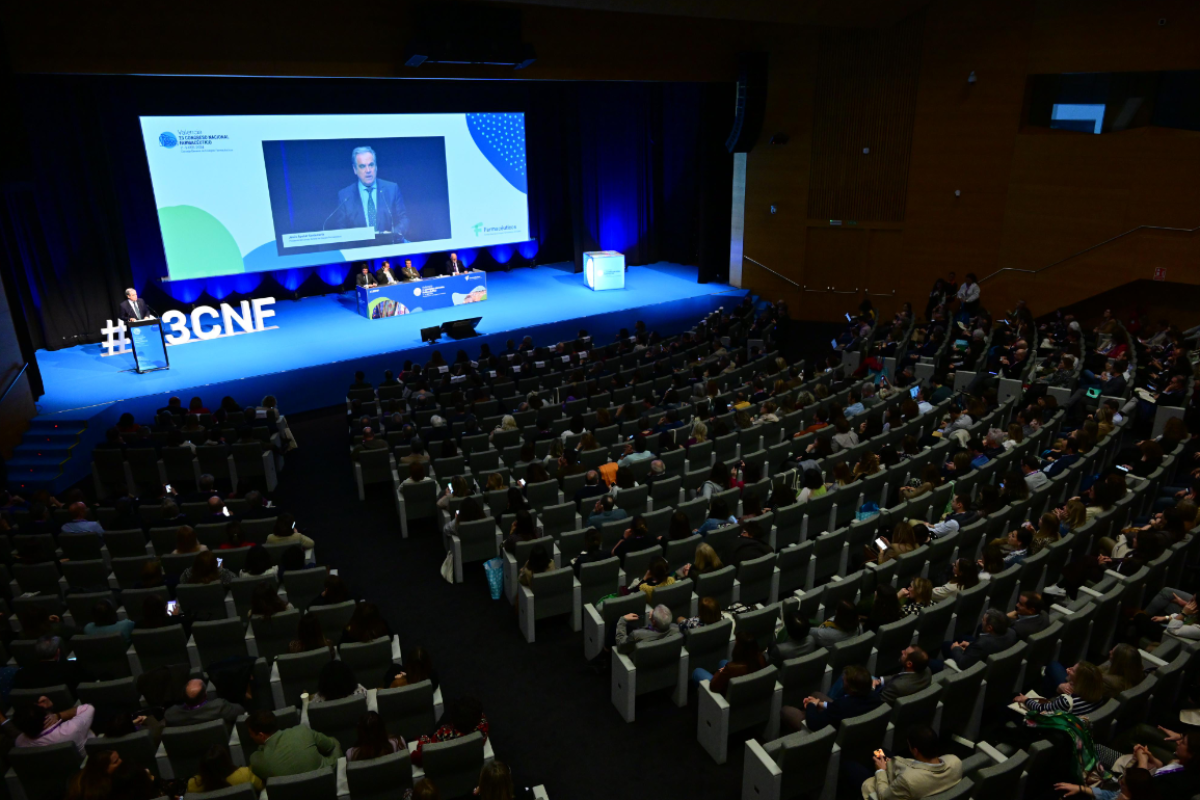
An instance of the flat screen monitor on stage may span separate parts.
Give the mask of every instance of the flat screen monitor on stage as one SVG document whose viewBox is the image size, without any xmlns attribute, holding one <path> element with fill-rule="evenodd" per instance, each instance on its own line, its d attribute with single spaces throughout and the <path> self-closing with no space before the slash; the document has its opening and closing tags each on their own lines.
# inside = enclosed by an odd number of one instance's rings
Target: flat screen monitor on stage
<svg viewBox="0 0 1200 800">
<path fill-rule="evenodd" d="M 523 113 L 376 115 L 140 117 L 170 278 L 175 280 L 291 268 L 519 242 L 529 240 L 524 123 Z"/>
</svg>

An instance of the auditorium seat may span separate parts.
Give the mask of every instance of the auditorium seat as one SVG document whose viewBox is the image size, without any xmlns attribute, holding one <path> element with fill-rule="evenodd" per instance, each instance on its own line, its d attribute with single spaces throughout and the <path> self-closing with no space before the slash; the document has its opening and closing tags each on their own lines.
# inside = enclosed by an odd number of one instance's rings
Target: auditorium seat
<svg viewBox="0 0 1200 800">
<path fill-rule="evenodd" d="M 724 696 L 710 691 L 708 679 L 700 682 L 698 692 L 697 737 L 700 744 L 718 765 L 726 763 L 730 735 L 750 728 L 763 727 L 763 738 L 769 741 L 778 737 L 783 688 L 777 680 L 778 670 L 773 665 L 749 674 L 732 678 L 729 682 Z"/>
</svg>

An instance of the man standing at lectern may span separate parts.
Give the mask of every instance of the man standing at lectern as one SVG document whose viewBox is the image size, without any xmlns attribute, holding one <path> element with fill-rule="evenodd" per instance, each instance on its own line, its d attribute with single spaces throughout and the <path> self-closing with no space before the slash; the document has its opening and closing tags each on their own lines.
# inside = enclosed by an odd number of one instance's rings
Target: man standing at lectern
<svg viewBox="0 0 1200 800">
<path fill-rule="evenodd" d="M 369 227 L 374 229 L 376 243 L 405 242 L 409 221 L 403 197 L 396 183 L 379 179 L 374 150 L 368 146 L 361 146 L 352 150 L 352 168 L 358 180 L 338 192 L 338 205 L 325 223 L 325 230 Z"/>
<path fill-rule="evenodd" d="M 136 290 L 129 287 L 125 292 L 126 300 L 122 301 L 119 312 L 121 320 L 128 322 L 155 316 L 156 314 L 144 300 L 139 299 Z"/>
</svg>

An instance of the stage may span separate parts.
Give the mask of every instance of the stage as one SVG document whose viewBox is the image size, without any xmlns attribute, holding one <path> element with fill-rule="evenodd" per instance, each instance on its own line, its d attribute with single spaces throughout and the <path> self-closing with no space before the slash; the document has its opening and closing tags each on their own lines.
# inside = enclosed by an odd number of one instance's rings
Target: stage
<svg viewBox="0 0 1200 800">
<path fill-rule="evenodd" d="M 698 284 L 694 267 L 663 263 L 628 269 L 626 289 L 594 292 L 586 287 L 582 276 L 552 266 L 490 273 L 488 301 L 380 320 L 369 320 L 357 314 L 355 292 L 279 301 L 275 305 L 277 329 L 168 347 L 170 370 L 136 375 L 131 354 L 103 356 L 100 344 L 36 353 L 47 393 L 38 401 L 39 415 L 68 415 L 73 419 L 91 418 L 103 406 L 119 400 L 145 422 L 170 394 L 182 396 L 184 403 L 197 394 L 212 408 L 226 394 L 243 403 L 256 402 L 265 394 L 275 394 L 286 414 L 339 404 L 357 369 L 366 370 L 371 381 L 378 382 L 386 368 L 398 369 L 406 358 L 425 360 L 435 346 L 450 358 L 461 347 L 474 355 L 482 342 L 501 349 L 507 339 L 532 335 L 539 344 L 574 336 L 580 327 L 587 328 L 599 342 L 609 341 L 621 327 L 631 327 L 638 318 L 657 330 L 672 331 L 690 327 L 702 314 L 720 305 L 739 302 L 743 292 L 724 284 Z M 444 338 L 437 346 L 421 343 L 419 329 L 471 316 L 482 316 L 478 337 L 458 343 Z"/>
</svg>

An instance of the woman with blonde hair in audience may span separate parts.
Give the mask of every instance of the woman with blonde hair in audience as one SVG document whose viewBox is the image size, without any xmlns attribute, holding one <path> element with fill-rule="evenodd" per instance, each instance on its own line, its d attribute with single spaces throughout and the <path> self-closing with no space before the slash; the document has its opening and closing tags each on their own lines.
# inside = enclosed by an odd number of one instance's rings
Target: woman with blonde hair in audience
<svg viewBox="0 0 1200 800">
<path fill-rule="evenodd" d="M 914 577 L 911 582 L 909 587 L 899 591 L 898 596 L 902 602 L 901 617 L 918 616 L 932 603 L 934 588 L 931 581 L 923 577 Z"/>
<path fill-rule="evenodd" d="M 856 479 L 847 463 L 843 462 L 839 462 L 832 468 L 830 485 L 835 485 L 838 487 L 844 487 L 853 483 Z"/>
<path fill-rule="evenodd" d="M 697 418 L 692 427 L 691 434 L 686 446 L 689 447 L 694 444 L 702 443 L 708 440 L 708 428 L 704 421 Z"/>
<path fill-rule="evenodd" d="M 518 431 L 519 429 L 514 416 L 510 414 L 506 414 L 502 418 L 500 422 L 489 434 L 489 441 L 492 441 L 497 432 Z"/>
<path fill-rule="evenodd" d="M 679 575 L 683 578 L 694 577 L 716 571 L 724 567 L 723 563 L 712 546 L 706 543 L 701 543 L 696 547 L 694 561 L 680 568 Z"/>
<path fill-rule="evenodd" d="M 508 488 L 504 481 L 503 475 L 499 472 L 494 472 L 489 475 L 484 489 L 489 492 L 502 490 Z"/>
<path fill-rule="evenodd" d="M 452 478 L 446 485 L 442 494 L 438 499 L 436 503 L 438 507 L 444 510 L 448 510 L 451 498 L 462 500 L 474 493 L 472 484 L 468 483 L 467 479 L 460 475 Z M 499 476 L 496 472 L 492 476 Z"/>
<path fill-rule="evenodd" d="M 1025 438 L 1023 429 L 1021 425 L 1016 423 L 1011 423 L 1007 429 L 1007 435 L 1003 443 L 1003 447 L 1007 450 L 1011 450 L 1021 444 Z"/>
<path fill-rule="evenodd" d="M 1119 643 L 1110 650 L 1108 661 L 1099 667 L 1105 684 L 1106 697 L 1114 698 L 1122 692 L 1140 685 L 1146 676 L 1145 667 L 1139 648 L 1127 643 Z"/>
<path fill-rule="evenodd" d="M 888 546 L 884 550 L 879 552 L 877 558 L 877 563 L 881 565 L 902 555 L 917 549 L 918 545 L 912 526 L 906 522 L 898 522 L 894 528 L 890 539 L 884 539 Z"/>
<path fill-rule="evenodd" d="M 1055 514 L 1060 522 L 1060 534 L 1064 535 L 1077 530 L 1088 522 L 1087 509 L 1081 499 L 1077 497 L 1069 500 L 1064 508 L 1056 510 Z"/>
<path fill-rule="evenodd" d="M 901 500 L 917 498 L 929 493 L 942 484 L 942 478 L 940 470 L 935 465 L 927 464 L 922 470 L 920 481 L 916 486 L 902 486 L 899 491 Z"/>
</svg>

